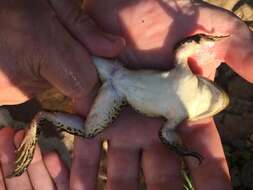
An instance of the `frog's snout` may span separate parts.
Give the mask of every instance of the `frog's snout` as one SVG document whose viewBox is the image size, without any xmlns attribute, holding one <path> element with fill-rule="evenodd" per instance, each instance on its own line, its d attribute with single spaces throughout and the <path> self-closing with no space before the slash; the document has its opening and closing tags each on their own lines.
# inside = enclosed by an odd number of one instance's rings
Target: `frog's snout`
<svg viewBox="0 0 253 190">
<path fill-rule="evenodd" d="M 219 112 L 226 108 L 229 104 L 230 100 L 228 95 L 221 87 L 217 86 L 216 87 L 219 92 L 218 101 L 221 106 L 220 107 L 218 111 Z"/>
<path fill-rule="evenodd" d="M 225 109 L 229 104 L 230 100 L 228 94 L 223 90 L 222 89 L 223 93 L 222 95 L 223 97 L 224 103 L 223 104 Z"/>
</svg>

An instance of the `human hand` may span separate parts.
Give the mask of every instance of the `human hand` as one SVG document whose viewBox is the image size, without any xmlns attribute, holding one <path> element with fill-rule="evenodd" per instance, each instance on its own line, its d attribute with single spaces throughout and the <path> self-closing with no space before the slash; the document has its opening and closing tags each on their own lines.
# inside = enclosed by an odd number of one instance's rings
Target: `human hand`
<svg viewBox="0 0 253 190">
<path fill-rule="evenodd" d="M 21 176 L 13 178 L 5 178 L 12 173 L 14 167 L 15 159 L 15 155 L 14 153 L 17 146 L 21 141 L 21 139 L 24 133 L 19 131 L 16 135 L 14 130 L 10 128 L 4 128 L 0 130 L 0 150 L 1 148 L 0 157 L 1 168 L 0 173 L 0 190 L 10 190 L 19 189 L 26 190 L 30 189 L 39 190 L 52 190 L 54 189 L 65 190 L 69 189 L 69 173 L 67 169 L 56 153 L 49 153 L 42 156 L 39 147 L 36 148 L 33 160 L 30 165 L 27 171 Z M 14 137 L 15 135 L 15 143 L 13 142 Z"/>
<path fill-rule="evenodd" d="M 77 31 L 82 31 L 80 37 L 84 43 L 81 44 L 74 38 L 71 35 L 56 16 L 50 4 L 46 0 L 32 1 L 34 0 L 18 1 L 19 0 L 9 1 L 0 1 L 1 12 L 0 17 L 0 24 L 1 28 L 0 37 L 0 54 L 1 58 L 0 69 L 0 87 L 1 91 L 0 98 L 0 105 L 17 104 L 24 102 L 52 85 L 65 94 L 77 102 L 89 102 L 92 97 L 97 85 L 97 76 L 95 68 L 91 62 L 89 53 L 101 56 L 110 57 L 116 55 L 121 49 L 123 45 L 121 38 L 110 35 L 100 31 L 88 16 L 76 13 L 69 13 L 68 18 L 75 26 Z M 26 185 L 31 188 L 31 183 L 42 184 L 39 186 L 47 189 L 52 188 L 52 181 L 44 179 L 43 176 L 49 179 L 49 175 L 45 173 L 45 166 L 41 166 L 37 165 L 32 166 L 39 169 L 44 167 L 44 173 L 33 173 L 31 178 L 26 174 L 19 178 L 5 179 L 6 187 L 10 189 L 17 184 L 22 186 Z M 1 150 L 4 159 L 6 157 L 4 152 L 6 141 L 11 145 L 13 135 L 0 135 L 0 139 L 4 146 Z M 3 174 L 7 175 L 5 167 L 10 167 L 9 162 L 3 166 Z M 8 152 L 12 153 L 14 148 L 6 145 Z M 87 111 L 90 105 L 85 105 Z M 37 156 L 41 163 L 41 156 Z M 51 169 L 56 169 L 53 165 Z M 48 188 L 46 184 L 43 182 L 48 183 Z M 34 169 L 29 170 L 34 172 Z"/>
<path fill-rule="evenodd" d="M 65 94 L 75 100 L 79 99 L 83 100 L 91 98 L 92 94 L 97 84 L 97 74 L 89 56 L 89 52 L 101 56 L 110 57 L 116 55 L 121 49 L 123 45 L 122 40 L 118 37 L 101 32 L 88 16 L 69 12 L 68 18 L 75 26 L 76 31 L 81 31 L 80 39 L 82 39 L 82 45 L 76 40 L 71 35 L 56 16 L 48 1 L 44 0 L 35 1 L 31 0 L 21 1 L 16 0 L 12 1 L 5 0 L 0 3 L 1 10 L 0 19 L 1 32 L 0 39 L 0 54 L 1 58 L 0 87 L 1 91 L 0 100 L 0 105 L 17 104 L 24 102 L 52 85 Z"/>
<path fill-rule="evenodd" d="M 85 1 L 86 12 L 105 30 L 114 34 L 121 35 L 126 39 L 126 47 L 121 53 L 121 58 L 129 67 L 140 68 L 148 68 L 152 67 L 161 69 L 170 67 L 173 63 L 173 49 L 176 43 L 184 38 L 198 33 L 202 33 L 221 36 L 230 35 L 227 39 L 220 42 L 214 48 L 209 50 L 209 54 L 214 52 L 216 60 L 206 60 L 200 61 L 198 58 L 198 63 L 191 63 L 194 71 L 198 74 L 211 78 L 214 74 L 215 70 L 221 62 L 225 62 L 248 81 L 253 82 L 252 68 L 252 64 L 248 64 L 252 61 L 252 49 L 253 37 L 252 33 L 244 23 L 229 11 L 204 3 L 194 3 L 190 0 L 183 0 L 173 1 L 169 0 L 161 1 L 160 0 L 143 2 L 138 0 L 129 1 L 121 0 L 112 0 L 102 3 L 96 0 Z M 103 14 L 100 13 L 103 8 Z"/>
<path fill-rule="evenodd" d="M 85 1 L 87 5 L 86 9 L 92 16 L 106 31 L 123 36 L 126 40 L 126 47 L 120 56 L 123 61 L 128 67 L 137 68 L 171 68 L 173 61 L 173 48 L 176 43 L 187 36 L 199 33 L 203 33 L 215 35 L 230 35 L 230 37 L 217 43 L 215 47 L 208 49 L 208 53 L 212 55 L 211 60 L 199 55 L 192 55 L 190 66 L 195 73 L 214 79 L 215 71 L 221 61 L 225 61 L 237 72 L 249 81 L 253 82 L 252 67 L 252 35 L 244 23 L 227 11 L 205 4 L 193 4 L 189 1 L 126 1 L 110 0 L 105 2 L 91 0 Z M 107 189 L 138 189 L 139 169 L 142 166 L 146 183 L 149 189 L 182 189 L 182 179 L 180 175 L 180 163 L 177 157 L 166 149 L 159 141 L 157 134 L 158 130 L 161 126 L 161 121 L 143 117 L 134 113 L 129 110 L 125 110 L 113 126 L 95 139 L 91 140 L 76 140 L 75 155 L 71 176 L 71 186 L 75 189 L 91 189 L 95 188 L 100 149 L 98 142 L 104 139 L 109 139 L 108 168 L 107 172 L 108 176 Z M 185 144 L 192 150 L 199 152 L 205 159 L 200 166 L 190 158 L 186 158 L 186 162 L 190 170 L 196 189 L 231 189 L 229 172 L 218 133 L 212 118 L 200 121 L 181 125 L 178 130 Z M 61 1 L 66 5 L 56 10 L 60 16 L 66 10 L 68 1 Z M 54 5 L 58 7 L 60 1 L 54 0 Z M 78 111 L 82 112 L 82 107 L 80 103 Z"/>
</svg>

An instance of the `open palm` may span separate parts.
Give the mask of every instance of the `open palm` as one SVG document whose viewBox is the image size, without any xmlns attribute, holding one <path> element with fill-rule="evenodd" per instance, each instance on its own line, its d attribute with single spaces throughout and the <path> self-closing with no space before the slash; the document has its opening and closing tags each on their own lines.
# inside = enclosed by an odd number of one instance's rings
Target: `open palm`
<svg viewBox="0 0 253 190">
<path fill-rule="evenodd" d="M 109 0 L 105 1 L 91 0 L 86 2 L 85 9 L 92 17 L 105 31 L 122 36 L 126 39 L 126 47 L 119 56 L 129 68 L 155 68 L 160 69 L 171 68 L 173 64 L 173 46 L 180 40 L 187 36 L 199 33 L 218 35 L 230 35 L 227 39 L 220 42 L 213 48 L 208 49 L 208 56 L 204 53 L 191 56 L 190 65 L 193 72 L 213 79 L 215 75 L 215 70 L 221 62 L 226 62 L 237 72 L 248 81 L 253 82 L 253 50 L 253 36 L 245 24 L 232 14 L 222 9 L 206 4 L 193 3 L 189 0 L 181 1 L 166 0 L 146 1 Z M 75 155 L 71 176 L 71 186 L 75 189 L 95 189 L 100 150 L 100 142 L 105 139 L 109 140 L 108 165 L 108 179 L 107 188 L 112 190 L 117 189 L 138 189 L 140 169 L 142 167 L 148 189 L 182 189 L 182 179 L 180 173 L 180 160 L 158 141 L 157 132 L 161 125 L 161 120 L 147 118 L 135 113 L 130 109 L 125 109 L 112 127 L 93 140 L 76 140 Z M 204 162 L 200 165 L 194 160 L 187 158 L 186 162 L 190 170 L 196 189 L 231 189 L 229 172 L 219 136 L 212 118 L 192 123 L 184 123 L 178 130 L 184 142 L 190 149 L 198 152 L 204 156 Z M 71 26 L 66 19 L 69 11 L 73 11 L 76 7 L 68 0 L 62 1 L 53 0 L 53 5 L 56 11 L 70 31 L 76 31 L 75 26 Z M 77 110 L 82 114 L 82 105 L 77 104 Z"/>
</svg>

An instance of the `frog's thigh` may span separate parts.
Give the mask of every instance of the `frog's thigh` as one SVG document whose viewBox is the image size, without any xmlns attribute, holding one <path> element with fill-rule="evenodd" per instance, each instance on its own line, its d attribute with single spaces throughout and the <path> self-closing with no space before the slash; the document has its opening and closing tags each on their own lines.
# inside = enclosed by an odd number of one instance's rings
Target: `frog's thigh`
<svg viewBox="0 0 253 190">
<path fill-rule="evenodd" d="M 85 123 L 85 131 L 86 137 L 93 137 L 95 136 L 102 131 L 112 122 L 117 118 L 122 108 L 122 107 L 126 102 L 126 101 L 125 97 L 118 92 L 117 92 L 115 88 L 113 88 L 111 84 L 107 83 L 104 83 L 102 87 L 101 87 L 89 114 Z"/>
</svg>

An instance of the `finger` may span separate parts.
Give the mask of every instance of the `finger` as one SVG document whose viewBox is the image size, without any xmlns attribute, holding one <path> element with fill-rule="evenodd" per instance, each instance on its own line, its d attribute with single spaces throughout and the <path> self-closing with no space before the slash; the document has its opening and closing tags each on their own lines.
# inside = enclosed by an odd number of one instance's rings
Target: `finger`
<svg viewBox="0 0 253 190">
<path fill-rule="evenodd" d="M 5 181 L 3 173 L 0 168 L 0 189 L 2 190 L 6 190 L 5 185 Z"/>
<path fill-rule="evenodd" d="M 253 34 L 250 30 L 248 26 L 239 18 L 230 14 L 230 12 L 224 10 L 224 9 L 205 4 L 207 6 L 201 6 L 199 13 L 199 23 L 204 23 L 205 30 L 210 31 L 209 33 L 215 32 L 217 34 L 229 34 L 230 36 L 225 40 L 221 41 L 216 49 L 218 56 L 222 57 L 226 63 L 240 75 L 250 82 L 253 82 L 252 72 L 253 64 L 251 64 L 253 59 L 253 53 L 252 49 L 253 45 Z M 195 33 L 205 32 L 200 26 L 199 30 L 196 30 Z M 218 18 L 215 21 L 211 18 Z M 233 48 L 237 46 L 239 48 Z"/>
<path fill-rule="evenodd" d="M 43 61 L 39 62 L 34 70 L 40 73 L 35 73 L 41 76 L 45 79 L 64 94 L 69 97 L 74 98 L 82 97 L 82 99 L 85 103 L 90 98 L 91 92 L 95 89 L 98 84 L 97 72 L 95 67 L 92 63 L 91 59 L 88 53 L 85 48 L 72 37 L 69 33 L 56 18 L 49 14 L 44 16 L 47 21 L 47 29 L 51 30 L 45 30 L 44 34 L 47 38 L 44 43 L 43 49 L 44 47 L 45 52 L 40 52 L 43 56 Z"/>
<path fill-rule="evenodd" d="M 60 190 L 68 190 L 69 188 L 69 175 L 68 171 L 66 167 L 57 154 L 58 153 L 46 153 L 48 154 L 44 155 L 44 161 L 48 171 L 50 175 L 55 183 L 57 189 Z"/>
<path fill-rule="evenodd" d="M 124 42 L 122 38 L 115 36 L 107 34 L 101 31 L 90 18 L 89 16 L 85 15 L 80 7 L 72 1 L 66 0 L 50 0 L 52 6 L 55 10 L 58 16 L 64 24 L 73 34 L 76 37 L 94 54 L 99 56 L 112 57 L 117 56 L 120 52 L 124 46 Z"/>
<path fill-rule="evenodd" d="M 252 73 L 253 67 L 253 34 L 249 29 L 244 23 L 241 23 L 242 26 L 238 26 L 235 30 L 235 34 L 231 38 L 227 49 L 227 53 L 225 59 L 226 63 L 236 72 L 242 77 L 252 83 L 253 83 L 253 77 Z M 234 47 L 239 47 L 235 49 Z M 240 28 L 239 30 L 237 29 Z"/>
<path fill-rule="evenodd" d="M 38 145 L 37 145 L 35 150 L 33 159 L 28 168 L 28 174 L 32 185 L 34 189 L 39 190 L 54 190 L 55 188 L 53 183 L 48 173 L 43 161 L 40 150 Z M 23 131 L 19 132 L 15 135 L 15 144 L 18 145 L 21 143 L 21 139 L 22 139 L 24 135 Z"/>
<path fill-rule="evenodd" d="M 3 175 L 6 176 L 10 175 L 14 169 L 14 166 L 16 158 L 15 153 L 14 153 L 16 148 L 13 142 L 14 136 L 14 130 L 9 128 L 4 128 L 0 130 L 0 154 L 0 158 Z M 17 187 L 21 187 L 25 189 L 32 189 L 32 185 L 31 184 L 28 176 L 26 172 L 19 176 L 20 177 L 7 178 L 3 179 L 5 180 L 6 188 L 12 190 L 12 189 L 16 189 Z"/>
<path fill-rule="evenodd" d="M 130 189 L 133 190 L 137 190 L 139 186 L 139 173 L 140 167 L 139 163 L 140 159 L 140 150 L 136 149 L 128 148 L 124 148 L 117 146 L 118 142 L 116 142 L 112 140 L 113 141 L 110 141 L 108 153 L 107 172 L 108 180 L 106 185 L 106 189 L 109 190 L 119 190 L 117 189 L 126 190 Z"/>
<path fill-rule="evenodd" d="M 231 181 L 228 168 L 219 135 L 213 120 L 212 119 L 208 119 L 197 122 L 193 124 L 187 124 L 184 126 L 180 127 L 180 133 L 184 143 L 192 150 L 196 151 L 201 154 L 204 158 L 203 162 L 199 166 L 197 161 L 193 158 L 187 158 L 186 160 L 192 176 L 196 189 L 203 189 L 207 190 L 211 189 L 222 190 L 231 190 Z"/>
<path fill-rule="evenodd" d="M 66 95 L 73 98 L 78 97 L 82 97 L 84 100 L 89 97 L 90 94 L 97 84 L 98 80 L 96 71 L 95 67 L 92 63 L 90 57 L 85 49 L 71 37 L 63 27 L 59 23 L 55 23 L 59 35 L 55 36 L 53 45 L 49 44 L 48 51 L 48 60 L 44 62 L 40 67 L 40 74 L 50 83 Z"/>
<path fill-rule="evenodd" d="M 170 190 L 168 189 L 175 190 L 182 189 L 181 167 L 180 161 L 176 155 L 170 152 L 169 151 L 166 146 L 160 143 L 151 146 L 143 151 L 143 155 L 142 162 L 145 180 L 146 181 L 147 187 L 150 190 Z"/>
<path fill-rule="evenodd" d="M 100 143 L 98 143 L 96 139 L 88 140 L 77 137 L 75 140 L 74 151 L 74 155 L 73 162 L 71 170 L 70 183 L 70 189 L 81 190 L 85 189 L 94 190 L 96 189 L 96 185 L 99 166 L 100 156 Z"/>
</svg>

